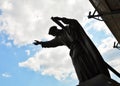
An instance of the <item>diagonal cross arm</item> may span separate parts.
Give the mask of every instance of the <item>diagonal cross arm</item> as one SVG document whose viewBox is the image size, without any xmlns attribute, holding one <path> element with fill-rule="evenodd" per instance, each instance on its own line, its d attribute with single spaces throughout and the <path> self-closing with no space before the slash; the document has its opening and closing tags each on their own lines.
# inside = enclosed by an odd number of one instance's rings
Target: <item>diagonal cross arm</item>
<svg viewBox="0 0 120 86">
<path fill-rule="evenodd" d="M 66 27 L 58 20 L 54 18 L 50 18 L 63 29 Z"/>
</svg>

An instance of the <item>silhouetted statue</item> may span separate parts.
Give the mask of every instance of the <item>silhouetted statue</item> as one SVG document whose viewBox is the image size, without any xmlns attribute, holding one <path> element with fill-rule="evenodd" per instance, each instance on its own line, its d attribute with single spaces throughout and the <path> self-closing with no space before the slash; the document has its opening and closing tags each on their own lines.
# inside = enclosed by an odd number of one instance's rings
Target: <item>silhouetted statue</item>
<svg viewBox="0 0 120 86">
<path fill-rule="evenodd" d="M 103 59 L 99 52 L 93 43 L 90 39 L 85 32 L 82 27 L 77 20 L 73 19 L 64 18 L 56 17 L 55 17 L 50 18 L 62 28 L 63 29 L 59 29 L 55 26 L 52 26 L 49 31 L 49 34 L 55 36 L 55 38 L 49 41 L 39 41 L 35 40 L 34 44 L 36 45 L 41 44 L 41 46 L 47 48 L 51 47 L 55 47 L 64 45 L 68 47 L 70 50 L 70 54 L 76 73 L 79 80 L 79 82 L 83 82 L 92 78 L 96 76 L 96 75 L 103 74 L 110 78 L 110 76 L 106 65 L 105 64 Z"/>
</svg>

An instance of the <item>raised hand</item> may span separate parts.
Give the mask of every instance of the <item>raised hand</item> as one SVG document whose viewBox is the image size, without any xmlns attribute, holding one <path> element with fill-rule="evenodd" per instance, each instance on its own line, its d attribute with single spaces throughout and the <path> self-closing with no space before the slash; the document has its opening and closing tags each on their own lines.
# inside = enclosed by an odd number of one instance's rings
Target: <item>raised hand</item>
<svg viewBox="0 0 120 86">
<path fill-rule="evenodd" d="M 34 40 L 33 44 L 36 45 L 42 44 L 41 43 L 41 42 L 37 40 Z"/>
<path fill-rule="evenodd" d="M 57 16 L 55 17 L 51 17 L 52 20 L 57 19 L 58 20 L 62 19 L 61 18 Z"/>
</svg>

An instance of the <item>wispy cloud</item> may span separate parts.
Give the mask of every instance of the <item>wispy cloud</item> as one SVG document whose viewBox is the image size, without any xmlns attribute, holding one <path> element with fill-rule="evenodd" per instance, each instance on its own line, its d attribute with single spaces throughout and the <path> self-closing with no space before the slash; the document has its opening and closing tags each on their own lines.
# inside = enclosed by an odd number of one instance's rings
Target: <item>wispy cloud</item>
<svg viewBox="0 0 120 86">
<path fill-rule="evenodd" d="M 2 77 L 8 78 L 12 77 L 11 74 L 10 74 L 6 72 L 2 74 Z"/>
<path fill-rule="evenodd" d="M 120 73 L 120 50 L 116 49 L 112 49 L 107 52 L 102 55 L 105 57 L 106 62 L 110 65 L 117 71 Z M 120 78 L 115 75 L 112 71 L 110 71 L 111 77 L 117 81 L 120 82 Z"/>
<path fill-rule="evenodd" d="M 1 44 L 2 44 L 8 47 L 12 47 L 12 43 L 10 42 L 6 42 L 4 38 L 3 37 L 0 43 Z"/>
<path fill-rule="evenodd" d="M 101 43 L 98 47 L 98 48 L 101 53 L 105 53 L 112 49 L 113 47 L 113 45 L 116 40 L 115 38 L 110 36 L 111 37 L 104 38 L 102 41 L 101 39 Z"/>
</svg>

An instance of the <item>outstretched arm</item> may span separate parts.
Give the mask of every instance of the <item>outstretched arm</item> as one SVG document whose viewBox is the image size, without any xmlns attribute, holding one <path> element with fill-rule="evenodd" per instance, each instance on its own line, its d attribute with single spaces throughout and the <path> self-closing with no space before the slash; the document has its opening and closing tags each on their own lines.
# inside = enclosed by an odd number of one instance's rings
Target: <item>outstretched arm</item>
<svg viewBox="0 0 120 86">
<path fill-rule="evenodd" d="M 51 17 L 52 20 L 62 28 L 66 27 L 59 21 L 61 19 L 58 17 Z"/>
<path fill-rule="evenodd" d="M 45 42 L 34 40 L 36 41 L 32 43 L 35 45 L 39 45 L 40 43 L 41 46 L 46 48 L 47 46 L 47 48 L 51 47 L 55 47 L 63 45 L 63 44 L 60 40 L 59 38 L 55 38 L 49 41 L 43 41 Z"/>
<path fill-rule="evenodd" d="M 51 17 L 51 18 L 54 22 L 57 21 L 61 22 L 59 21 L 61 21 L 65 24 L 71 24 L 75 22 L 77 22 L 77 20 L 68 18 L 62 17 Z M 55 20 L 56 21 L 54 21 L 54 20 Z"/>
<path fill-rule="evenodd" d="M 34 40 L 33 44 L 35 45 L 39 45 L 43 42 L 37 41 L 39 40 Z"/>
</svg>

